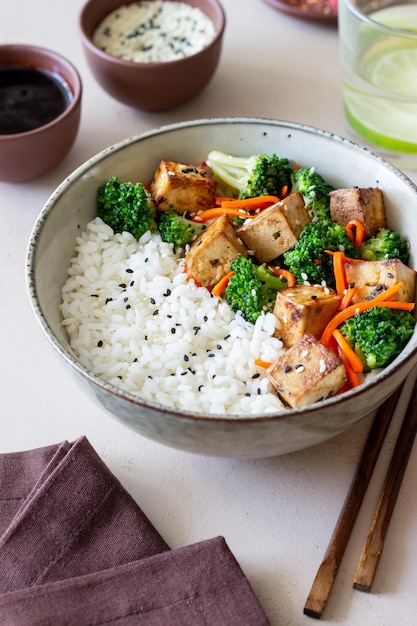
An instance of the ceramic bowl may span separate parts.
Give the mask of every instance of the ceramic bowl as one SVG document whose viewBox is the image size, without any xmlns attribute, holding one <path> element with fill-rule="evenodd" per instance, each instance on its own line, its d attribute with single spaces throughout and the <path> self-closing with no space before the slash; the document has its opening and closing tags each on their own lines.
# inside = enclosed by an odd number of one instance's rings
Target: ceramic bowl
<svg viewBox="0 0 417 626">
<path fill-rule="evenodd" d="M 286 410 L 277 414 L 238 418 L 227 415 L 212 416 L 173 410 L 147 402 L 108 383 L 81 365 L 70 349 L 60 314 L 61 289 L 67 278 L 67 269 L 74 254 L 75 240 L 80 231 L 96 214 L 96 188 L 115 174 L 123 180 L 150 180 L 160 159 L 165 157 L 195 164 L 202 161 L 213 148 L 244 156 L 256 153 L 274 152 L 305 165 L 312 165 L 335 186 L 380 186 L 384 191 L 390 226 L 408 235 L 411 242 L 411 266 L 416 267 L 417 233 L 417 187 L 393 166 L 372 153 L 348 140 L 320 130 L 298 124 L 265 119 L 229 118 L 200 120 L 166 126 L 123 141 L 106 149 L 80 167 L 56 189 L 41 212 L 30 239 L 27 262 L 27 283 L 31 305 L 42 330 L 66 368 L 103 408 L 127 426 L 141 435 L 168 446 L 204 455 L 231 457 L 264 457 L 285 454 L 323 442 L 344 431 L 376 409 L 401 383 L 417 361 L 417 331 L 397 359 L 374 378 L 354 390 L 300 409 Z"/>
<path fill-rule="evenodd" d="M 181 0 L 185 3 L 198 8 L 214 22 L 216 33 L 214 40 L 201 51 L 181 59 L 168 62 L 141 63 L 123 60 L 107 53 L 97 47 L 92 41 L 94 32 L 105 17 L 123 4 L 130 5 L 132 0 L 123 3 L 119 0 L 88 0 L 81 13 L 79 23 L 81 40 L 86 59 L 93 75 L 103 89 L 116 99 L 127 105 L 143 110 L 158 111 L 171 109 L 187 102 L 199 94 L 208 84 L 215 72 L 219 62 L 225 25 L 225 13 L 217 0 Z"/>
<path fill-rule="evenodd" d="M 0 46 L 0 71 L 19 69 L 39 70 L 55 78 L 67 91 L 67 103 L 65 109 L 49 121 L 33 129 L 4 134 L 0 134 L 0 180 L 7 182 L 21 182 L 33 179 L 47 173 L 59 164 L 70 150 L 78 134 L 81 110 L 82 84 L 77 69 L 66 59 L 56 52 L 35 46 L 11 44 Z M 18 107 L 14 105 L 23 117 L 26 113 L 23 105 Z M 24 95 L 15 92 L 12 97 L 22 99 Z"/>
</svg>

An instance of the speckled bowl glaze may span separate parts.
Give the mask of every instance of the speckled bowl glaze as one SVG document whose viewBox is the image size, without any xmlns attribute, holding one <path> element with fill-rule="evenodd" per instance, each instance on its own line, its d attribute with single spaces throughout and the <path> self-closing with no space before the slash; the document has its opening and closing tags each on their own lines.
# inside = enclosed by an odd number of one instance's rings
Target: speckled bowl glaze
<svg viewBox="0 0 417 626">
<path fill-rule="evenodd" d="M 0 180 L 13 183 L 22 182 L 34 179 L 50 171 L 62 161 L 73 145 L 78 133 L 81 113 L 82 85 L 81 78 L 73 64 L 56 52 L 36 46 L 15 44 L 0 45 L 0 68 L 12 68 L 19 67 L 44 70 L 62 77 L 72 91 L 72 100 L 64 111 L 57 117 L 50 122 L 32 130 L 14 134 L 0 135 Z"/>
<path fill-rule="evenodd" d="M 96 215 L 96 194 L 98 186 L 114 175 L 126 180 L 149 180 L 160 158 L 167 157 L 185 162 L 201 162 L 213 148 L 244 156 L 262 152 L 274 152 L 306 165 L 312 165 L 335 186 L 380 186 L 384 191 L 390 226 L 408 235 L 411 242 L 411 264 L 415 268 L 417 244 L 417 188 L 408 178 L 382 159 L 348 140 L 310 127 L 276 120 L 228 118 L 192 121 L 163 127 L 123 141 L 106 149 L 76 170 L 54 192 L 39 215 L 29 242 L 27 261 L 27 284 L 30 301 L 40 327 L 66 368 L 99 404 L 124 424 L 141 435 L 171 447 L 204 455 L 230 457 L 265 457 L 285 454 L 323 442 L 344 431 L 373 411 L 399 386 L 417 361 L 417 336 L 416 332 L 401 355 L 387 368 L 361 387 L 302 409 L 287 410 L 277 414 L 240 418 L 229 415 L 212 416 L 171 410 L 156 404 L 150 404 L 109 384 L 81 365 L 72 353 L 60 317 L 61 288 L 65 281 L 67 268 L 74 251 L 75 240 L 80 231 Z"/>
<path fill-rule="evenodd" d="M 185 3 L 198 8 L 213 21 L 216 31 L 215 39 L 200 52 L 182 59 L 163 63 L 138 63 L 119 59 L 104 52 L 92 43 L 92 37 L 96 29 L 105 17 L 120 6 L 130 4 L 135 0 L 88 0 L 80 15 L 79 28 L 83 49 L 92 74 L 103 89 L 116 99 L 132 107 L 149 111 L 159 111 L 172 109 L 191 100 L 205 88 L 212 78 L 218 66 L 221 51 L 226 18 L 222 7 L 217 0 L 181 0 Z"/>
</svg>

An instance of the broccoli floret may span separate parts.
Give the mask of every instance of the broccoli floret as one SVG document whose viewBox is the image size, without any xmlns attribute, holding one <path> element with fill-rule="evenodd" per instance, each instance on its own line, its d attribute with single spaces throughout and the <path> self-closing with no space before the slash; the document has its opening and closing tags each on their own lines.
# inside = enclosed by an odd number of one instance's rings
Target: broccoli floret
<svg viewBox="0 0 417 626">
<path fill-rule="evenodd" d="M 231 277 L 225 291 L 225 296 L 226 300 L 235 312 L 240 311 L 245 319 L 251 323 L 255 323 L 256 319 L 263 313 L 271 310 L 275 301 L 277 291 L 281 290 L 287 286 L 286 281 L 276 275 L 265 266 L 265 264 L 257 265 L 251 258 L 247 258 L 243 255 L 239 254 L 236 260 L 231 263 L 230 269 L 236 272 Z"/>
<path fill-rule="evenodd" d="M 328 218 L 311 222 L 304 227 L 297 242 L 294 247 L 284 253 L 283 258 L 290 271 L 295 275 L 298 283 L 303 283 L 307 281 L 313 284 L 321 284 L 324 280 L 330 288 L 335 288 L 335 281 L 332 256 L 325 251 L 343 251 L 348 258 L 359 258 L 358 251 L 342 226 Z"/>
<path fill-rule="evenodd" d="M 263 195 L 272 195 L 280 197 L 281 190 L 286 186 L 290 190 L 292 169 L 287 158 L 281 158 L 274 154 L 263 154 L 246 157 L 240 157 L 229 155 L 219 151 L 211 151 L 206 160 L 213 172 L 216 179 L 224 184 L 240 199 L 255 197 Z"/>
<path fill-rule="evenodd" d="M 324 219 L 330 217 L 330 202 L 329 193 L 334 190 L 334 187 L 324 180 L 324 178 L 312 168 L 301 168 L 292 172 L 292 185 L 291 192 L 299 191 L 303 195 L 306 208 L 309 212 L 312 219 Z"/>
<path fill-rule="evenodd" d="M 340 332 L 345 336 L 349 344 L 363 362 L 366 372 L 376 368 L 382 368 L 389 364 L 402 350 L 412 336 L 416 320 L 411 312 L 375 306 L 346 320 L 340 328 Z"/>
<path fill-rule="evenodd" d="M 159 230 L 162 240 L 165 242 L 173 244 L 175 249 L 183 247 L 191 242 L 205 229 L 205 225 L 201 223 L 196 223 L 177 213 L 174 209 L 161 212 L 159 220 Z"/>
<path fill-rule="evenodd" d="M 128 232 L 138 239 L 147 231 L 157 232 L 156 209 L 150 194 L 142 183 L 121 182 L 115 175 L 98 188 L 97 196 L 98 216 L 107 224 L 112 228 L 115 233 Z"/>
<path fill-rule="evenodd" d="M 391 230 L 386 228 L 382 228 L 372 237 L 364 241 L 360 249 L 361 258 L 368 261 L 381 260 L 395 258 L 400 259 L 403 263 L 407 265 L 409 260 L 409 241 L 401 236 L 397 231 Z"/>
</svg>

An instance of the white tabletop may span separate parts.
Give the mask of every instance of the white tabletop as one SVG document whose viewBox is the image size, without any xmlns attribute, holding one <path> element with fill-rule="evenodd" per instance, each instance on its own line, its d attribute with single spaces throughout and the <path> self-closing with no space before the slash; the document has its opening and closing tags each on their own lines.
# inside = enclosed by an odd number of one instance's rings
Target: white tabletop
<svg viewBox="0 0 417 626">
<path fill-rule="evenodd" d="M 93 79 L 82 54 L 76 20 L 84 0 L 36 1 L 14 0 L 3 5 L 0 23 L 0 42 L 37 43 L 63 53 L 78 66 L 84 85 L 82 120 L 77 142 L 64 162 L 49 175 L 30 183 L 16 185 L 0 183 L 0 317 L 1 341 L 0 452 L 18 451 L 86 436 L 173 548 L 223 534 L 248 578 L 273 626 L 296 626 L 314 623 L 302 610 L 340 510 L 371 422 L 366 420 L 330 442 L 288 456 L 259 460 L 240 460 L 199 457 L 151 442 L 121 426 L 75 386 L 44 338 L 32 314 L 26 292 L 24 267 L 26 248 L 31 229 L 45 201 L 64 177 L 89 157 L 118 140 L 167 123 L 197 118 L 223 116 L 249 116 L 270 117 L 305 123 L 346 136 L 347 132 L 341 105 L 337 28 L 304 22 L 278 12 L 260 0 L 223 0 L 227 22 L 221 65 L 205 93 L 189 104 L 171 112 L 152 114 L 127 108 L 105 94 Z M 322 620 L 325 624 L 388 626 L 416 624 L 417 607 L 415 581 L 417 574 L 417 452 L 411 455 L 371 595 L 352 590 L 352 579 L 393 445 L 391 430 L 353 533 Z"/>
</svg>

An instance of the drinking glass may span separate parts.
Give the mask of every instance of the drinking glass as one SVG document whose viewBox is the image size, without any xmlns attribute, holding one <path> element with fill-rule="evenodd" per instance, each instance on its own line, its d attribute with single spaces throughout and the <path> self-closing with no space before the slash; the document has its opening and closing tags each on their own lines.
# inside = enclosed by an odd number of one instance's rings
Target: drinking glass
<svg viewBox="0 0 417 626">
<path fill-rule="evenodd" d="M 342 69 L 342 89 L 344 113 L 355 139 L 361 143 L 369 146 L 402 168 L 417 169 L 417 2 L 404 0 L 339 0 L 338 16 Z"/>
</svg>

